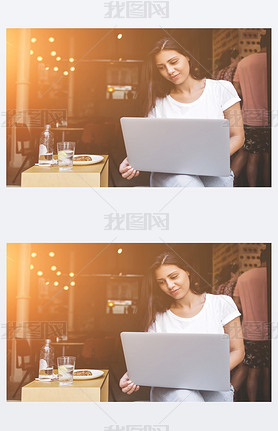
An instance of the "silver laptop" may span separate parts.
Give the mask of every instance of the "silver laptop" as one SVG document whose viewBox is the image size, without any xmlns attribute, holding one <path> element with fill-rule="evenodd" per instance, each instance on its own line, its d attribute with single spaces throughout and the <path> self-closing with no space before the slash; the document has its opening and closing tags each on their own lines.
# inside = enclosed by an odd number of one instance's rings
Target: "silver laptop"
<svg viewBox="0 0 278 431">
<path fill-rule="evenodd" d="M 183 388 L 197 390 L 206 390 L 225 391 L 230 389 L 229 338 L 228 334 L 205 334 L 161 333 L 127 332 L 122 332 L 121 339 L 127 368 L 130 379 L 136 384 L 145 386 L 177 388 Z"/>
<path fill-rule="evenodd" d="M 230 176 L 229 131 L 229 121 L 225 119 L 160 119 L 129 117 L 124 117 L 120 119 L 127 154 L 130 165 L 137 170 L 155 172 L 198 175 L 217 176 Z"/>
</svg>

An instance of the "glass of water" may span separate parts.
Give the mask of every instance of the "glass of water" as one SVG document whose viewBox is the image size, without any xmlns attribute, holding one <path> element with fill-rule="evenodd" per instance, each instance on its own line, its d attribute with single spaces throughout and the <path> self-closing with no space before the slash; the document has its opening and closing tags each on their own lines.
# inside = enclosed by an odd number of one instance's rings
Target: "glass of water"
<svg viewBox="0 0 278 431">
<path fill-rule="evenodd" d="M 73 381 L 73 375 L 75 367 L 75 364 L 76 358 L 72 356 L 62 356 L 57 358 L 59 384 L 62 385 L 71 385 Z"/>
<path fill-rule="evenodd" d="M 57 144 L 58 162 L 59 170 L 65 171 L 73 169 L 72 168 L 73 164 L 73 160 L 75 149 L 75 142 L 58 142 Z"/>
</svg>

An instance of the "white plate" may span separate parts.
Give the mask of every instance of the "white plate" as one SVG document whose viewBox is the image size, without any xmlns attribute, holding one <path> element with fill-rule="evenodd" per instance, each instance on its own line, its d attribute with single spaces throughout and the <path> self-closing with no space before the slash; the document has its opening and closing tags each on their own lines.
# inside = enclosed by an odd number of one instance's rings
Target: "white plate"
<svg viewBox="0 0 278 431">
<path fill-rule="evenodd" d="M 73 376 L 73 379 L 76 380 L 88 380 L 97 378 L 103 375 L 104 373 L 104 372 L 100 370 L 88 369 L 75 369 L 75 371 L 89 371 L 93 374 L 92 375 L 86 376 Z"/>
<path fill-rule="evenodd" d="M 104 158 L 104 157 L 99 155 L 83 154 L 78 155 L 76 153 L 74 157 L 79 156 L 87 156 L 91 157 L 92 160 L 90 161 L 75 161 L 73 158 L 73 165 L 81 165 L 79 166 L 86 165 L 95 164 L 101 162 Z"/>
</svg>

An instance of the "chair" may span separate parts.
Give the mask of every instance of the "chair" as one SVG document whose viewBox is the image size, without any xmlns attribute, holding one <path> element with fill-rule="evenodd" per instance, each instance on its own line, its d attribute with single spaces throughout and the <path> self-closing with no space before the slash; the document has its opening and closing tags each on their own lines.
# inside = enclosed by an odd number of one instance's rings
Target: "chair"
<svg viewBox="0 0 278 431">
<path fill-rule="evenodd" d="M 29 343 L 27 339 L 16 338 L 16 366 L 17 368 L 21 368 L 25 372 L 22 379 L 16 389 L 16 390 L 11 398 L 15 398 L 16 395 L 22 386 L 28 375 L 34 376 L 35 372 L 35 368 L 36 366 L 34 358 L 32 354 L 31 348 Z"/>
<path fill-rule="evenodd" d="M 35 146 L 34 141 L 31 136 L 29 129 L 25 123 L 15 123 L 16 129 L 16 154 L 20 154 L 24 157 L 23 161 L 14 178 L 12 182 L 14 184 L 17 178 L 21 173 L 28 160 L 33 164 L 36 159 L 37 154 L 35 154 Z"/>
</svg>

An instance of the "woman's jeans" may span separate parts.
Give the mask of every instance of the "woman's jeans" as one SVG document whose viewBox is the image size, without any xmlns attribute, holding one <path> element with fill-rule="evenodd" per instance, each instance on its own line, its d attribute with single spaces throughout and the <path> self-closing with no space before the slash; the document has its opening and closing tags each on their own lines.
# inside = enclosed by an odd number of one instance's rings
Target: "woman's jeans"
<svg viewBox="0 0 278 431">
<path fill-rule="evenodd" d="M 150 401 L 155 402 L 233 402 L 234 390 L 231 384 L 231 387 L 229 391 L 214 391 L 192 390 L 180 389 L 162 388 L 152 387 L 150 394 Z"/>
<path fill-rule="evenodd" d="M 225 177 L 203 176 L 189 175 L 179 174 L 157 173 L 151 173 L 150 182 L 150 187 L 233 187 L 234 175 L 231 170 L 230 176 Z"/>
</svg>

